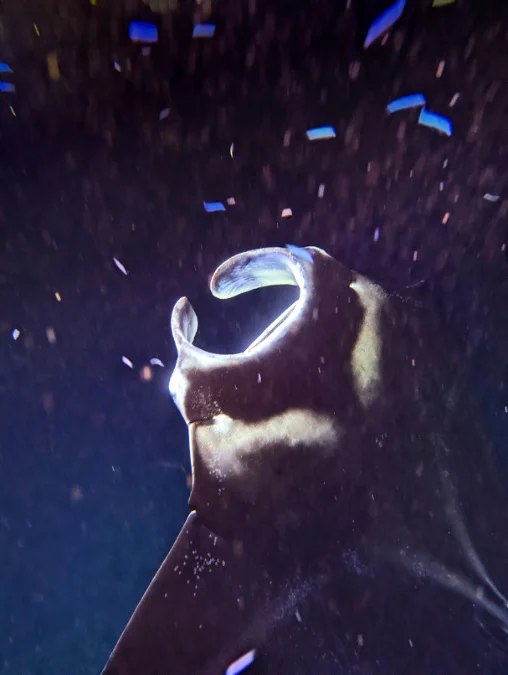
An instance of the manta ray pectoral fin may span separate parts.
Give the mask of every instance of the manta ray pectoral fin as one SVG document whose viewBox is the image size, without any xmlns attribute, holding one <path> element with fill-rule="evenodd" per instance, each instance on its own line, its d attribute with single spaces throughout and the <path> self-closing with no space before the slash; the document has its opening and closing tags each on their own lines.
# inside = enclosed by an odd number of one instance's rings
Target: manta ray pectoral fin
<svg viewBox="0 0 508 675">
<path fill-rule="evenodd" d="M 216 536 L 203 525 L 195 513 L 191 512 L 173 546 L 141 600 L 119 640 L 101 675 L 208 675 L 224 673 L 230 664 L 242 654 L 254 648 L 247 633 L 253 614 L 254 591 L 247 582 L 250 578 L 248 561 L 242 557 L 240 548 Z"/>
</svg>

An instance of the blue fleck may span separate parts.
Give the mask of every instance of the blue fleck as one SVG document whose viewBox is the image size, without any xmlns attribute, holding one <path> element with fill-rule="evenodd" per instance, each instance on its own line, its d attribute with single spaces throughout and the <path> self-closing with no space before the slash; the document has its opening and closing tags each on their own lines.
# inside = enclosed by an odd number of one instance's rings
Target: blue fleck
<svg viewBox="0 0 508 675">
<path fill-rule="evenodd" d="M 405 109 L 421 106 L 425 105 L 426 101 L 425 97 L 420 93 L 417 94 L 409 95 L 397 99 L 391 102 L 387 106 L 387 110 L 391 113 Z"/>
<path fill-rule="evenodd" d="M 192 37 L 193 36 L 194 38 L 199 37 L 213 37 L 215 30 L 215 24 L 198 24 L 194 26 Z"/>
<path fill-rule="evenodd" d="M 322 126 L 324 127 L 319 127 L 307 130 L 306 134 L 309 140 L 335 138 L 336 134 L 335 129 L 331 126 Z"/>
<path fill-rule="evenodd" d="M 7 63 L 1 62 L 0 63 L 0 73 L 11 73 L 13 72 L 11 68 L 9 67 Z"/>
<path fill-rule="evenodd" d="M 399 0 L 395 4 L 390 7 L 377 18 L 372 24 L 367 34 L 364 44 L 364 48 L 368 47 L 383 33 L 387 30 L 399 19 L 403 12 L 406 0 Z"/>
<path fill-rule="evenodd" d="M 299 258 L 308 262 L 313 263 L 313 259 L 311 253 L 307 250 L 303 248 L 293 245 L 289 244 L 285 246 L 292 254 Z"/>
<path fill-rule="evenodd" d="M 418 121 L 421 124 L 437 130 L 449 136 L 452 136 L 452 124 L 449 119 L 435 113 L 430 112 L 424 108 L 422 108 Z"/>
<path fill-rule="evenodd" d="M 204 205 L 205 211 L 210 212 L 215 212 L 224 211 L 226 210 L 224 204 L 221 202 L 208 202 L 204 201 L 203 203 Z"/>
<path fill-rule="evenodd" d="M 0 82 L 0 92 L 15 92 L 15 88 L 14 84 L 7 82 Z"/>
<path fill-rule="evenodd" d="M 147 22 L 140 22 L 134 21 L 129 23 L 129 36 L 132 41 L 137 42 L 148 42 L 150 43 L 157 42 L 158 36 L 158 30 L 155 25 Z"/>
</svg>

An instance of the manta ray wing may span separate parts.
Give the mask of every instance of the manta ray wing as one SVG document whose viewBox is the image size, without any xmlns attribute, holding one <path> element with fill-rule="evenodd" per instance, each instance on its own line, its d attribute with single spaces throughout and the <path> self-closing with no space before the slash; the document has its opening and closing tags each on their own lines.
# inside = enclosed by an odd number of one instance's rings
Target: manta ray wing
<svg viewBox="0 0 508 675">
<path fill-rule="evenodd" d="M 276 319 L 242 354 L 210 354 L 193 344 L 199 322 L 187 298 L 176 302 L 170 325 L 179 356 L 168 388 L 188 427 L 192 473 L 191 514 L 119 640 L 103 675 L 222 675 L 244 666 L 254 675 L 326 675 L 336 673 L 447 675 L 503 672 L 508 664 L 508 614 L 505 564 L 508 505 L 496 468 L 462 377 L 460 356 L 448 347 L 439 323 L 420 300 L 419 289 L 390 294 L 374 282 L 344 267 L 320 249 L 261 249 L 240 254 L 222 263 L 211 279 L 211 291 L 223 300 L 267 285 L 297 285 L 300 298 Z"/>
<path fill-rule="evenodd" d="M 248 635 L 255 590 L 257 606 L 262 600 L 257 589 L 249 587 L 250 572 L 248 563 L 239 550 L 210 532 L 193 511 L 189 516 L 172 548 L 144 595 L 119 640 L 102 675 L 176 675 L 224 673 L 229 664 L 252 646 Z"/>
</svg>

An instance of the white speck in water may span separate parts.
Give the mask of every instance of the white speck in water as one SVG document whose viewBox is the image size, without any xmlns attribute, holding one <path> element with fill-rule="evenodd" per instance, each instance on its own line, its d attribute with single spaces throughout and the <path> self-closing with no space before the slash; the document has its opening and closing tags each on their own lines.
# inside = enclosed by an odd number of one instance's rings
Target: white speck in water
<svg viewBox="0 0 508 675">
<path fill-rule="evenodd" d="M 129 274 L 125 267 L 119 260 L 114 257 L 113 259 L 114 263 L 119 270 L 125 275 Z"/>
<path fill-rule="evenodd" d="M 454 107 L 460 96 L 460 93 L 456 92 L 458 93 L 455 93 L 450 101 L 449 106 L 450 107 Z"/>
</svg>

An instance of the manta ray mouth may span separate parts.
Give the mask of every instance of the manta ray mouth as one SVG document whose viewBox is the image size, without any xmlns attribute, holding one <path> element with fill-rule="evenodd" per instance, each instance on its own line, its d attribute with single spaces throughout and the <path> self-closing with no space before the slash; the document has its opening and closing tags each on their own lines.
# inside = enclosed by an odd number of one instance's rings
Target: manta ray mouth
<svg viewBox="0 0 508 675">
<path fill-rule="evenodd" d="M 291 250 L 279 248 L 263 249 L 234 256 L 218 267 L 211 279 L 210 288 L 214 297 L 221 299 L 232 298 L 250 291 L 270 286 L 290 285 L 300 287 L 300 298 L 284 311 L 242 352 L 237 354 L 221 355 L 204 352 L 193 345 L 198 326 L 197 317 L 190 303 L 186 298 L 182 298 L 176 303 L 171 320 L 171 330 L 179 353 L 184 345 L 199 351 L 202 359 L 205 354 L 212 358 L 242 359 L 265 350 L 280 340 L 290 331 L 295 329 L 311 301 L 314 284 L 313 267 L 315 256 L 328 255 L 319 249 L 312 247 L 301 249 L 292 246 Z"/>
</svg>

